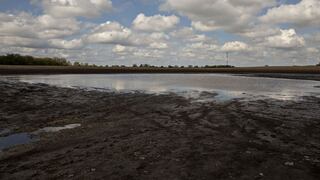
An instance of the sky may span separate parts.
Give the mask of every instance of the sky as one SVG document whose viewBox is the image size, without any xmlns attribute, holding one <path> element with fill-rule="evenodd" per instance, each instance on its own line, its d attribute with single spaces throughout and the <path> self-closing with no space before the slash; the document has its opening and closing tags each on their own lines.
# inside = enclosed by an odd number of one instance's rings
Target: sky
<svg viewBox="0 0 320 180">
<path fill-rule="evenodd" d="M 313 65 L 320 62 L 320 0 L 0 0 L 0 54 L 14 53 L 44 57 L 62 57 L 72 61 L 101 65 L 119 65 L 148 64 L 160 66 L 175 65 L 226 65 L 226 53 L 228 53 L 230 64 L 237 66 L 294 65 Z"/>
</svg>

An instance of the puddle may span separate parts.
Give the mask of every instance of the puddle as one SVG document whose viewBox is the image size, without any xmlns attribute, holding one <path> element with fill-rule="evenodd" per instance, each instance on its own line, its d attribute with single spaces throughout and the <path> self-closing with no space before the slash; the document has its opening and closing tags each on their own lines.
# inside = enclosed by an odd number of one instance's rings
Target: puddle
<svg viewBox="0 0 320 180">
<path fill-rule="evenodd" d="M 17 145 L 26 144 L 36 140 L 31 137 L 29 133 L 16 133 L 18 134 L 13 134 L 6 137 L 0 137 L 0 151 L 2 151 L 4 149 Z"/>
<path fill-rule="evenodd" d="M 4 130 L 0 130 L 0 136 L 7 134 L 11 132 L 10 129 L 2 129 Z"/>
<path fill-rule="evenodd" d="M 70 124 L 62 127 L 46 127 L 38 130 L 31 133 L 20 133 L 14 134 L 4 137 L 0 137 L 0 152 L 4 149 L 5 149 L 18 145 L 26 144 L 37 141 L 40 139 L 37 136 L 38 134 L 43 133 L 56 132 L 67 129 L 71 129 L 76 128 L 81 126 L 81 124 Z M 5 134 L 10 133 L 10 131 L 9 129 L 5 129 L 1 131 L 0 130 L 0 135 L 4 135 Z"/>
<path fill-rule="evenodd" d="M 199 91 L 218 92 L 216 100 L 221 101 L 229 100 L 235 98 L 244 98 L 264 95 L 266 98 L 270 98 L 282 100 L 293 100 L 297 97 L 309 96 L 313 93 L 320 93 L 319 81 L 271 78 L 255 77 L 236 76 L 229 74 L 93 74 L 91 75 L 32 75 L 10 76 L 4 76 L 3 79 L 10 79 L 14 78 L 19 81 L 31 83 L 43 83 L 60 87 L 75 87 L 87 88 L 87 90 L 109 91 L 113 92 L 136 91 L 156 93 L 170 93 L 180 91 L 191 91 L 189 95 L 184 93 L 184 95 L 193 97 L 193 90 Z M 205 99 L 201 99 L 198 101 L 205 101 Z M 209 95 L 207 99 L 212 99 Z"/>
<path fill-rule="evenodd" d="M 71 129 L 76 128 L 81 126 L 81 124 L 68 124 L 70 125 L 66 125 L 62 127 L 46 127 L 38 130 L 32 133 L 33 134 L 37 134 L 35 135 L 42 133 L 56 132 L 67 129 Z"/>
</svg>

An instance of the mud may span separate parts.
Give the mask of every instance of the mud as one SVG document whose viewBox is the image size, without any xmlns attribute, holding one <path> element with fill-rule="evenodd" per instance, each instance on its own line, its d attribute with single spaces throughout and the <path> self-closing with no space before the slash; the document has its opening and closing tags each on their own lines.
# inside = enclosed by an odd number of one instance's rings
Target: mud
<svg viewBox="0 0 320 180">
<path fill-rule="evenodd" d="M 237 99 L 226 101 L 210 101 L 196 102 L 174 94 L 146 94 L 137 92 L 127 93 L 118 93 L 54 87 L 43 84 L 30 84 L 3 80 L 0 84 L 0 130 L 6 131 L 0 135 L 2 137 L 12 134 L 33 132 L 46 127 L 63 127 L 69 124 L 81 124 L 81 126 L 71 129 L 66 129 L 56 132 L 44 132 L 40 134 L 39 141 L 27 144 L 15 146 L 0 152 L 0 179 L 143 179 L 286 179 L 320 179 L 320 99 L 315 97 L 303 97 L 301 101 L 286 101 L 270 99 L 249 100 Z"/>
<path fill-rule="evenodd" d="M 238 74 L 239 76 L 256 77 L 274 78 L 289 79 L 307 80 L 318 81 L 320 81 L 320 74 L 318 73 L 311 74 L 305 73 L 300 73 L 302 74 L 296 73 L 253 73 L 249 74 L 244 74 L 240 75 Z"/>
</svg>

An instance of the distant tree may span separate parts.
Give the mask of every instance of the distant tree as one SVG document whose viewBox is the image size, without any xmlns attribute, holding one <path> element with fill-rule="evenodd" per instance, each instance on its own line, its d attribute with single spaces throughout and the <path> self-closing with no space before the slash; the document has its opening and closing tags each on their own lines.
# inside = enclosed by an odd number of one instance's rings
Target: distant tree
<svg viewBox="0 0 320 180">
<path fill-rule="evenodd" d="M 315 66 L 320 66 L 320 63 L 319 63 Z"/>
<path fill-rule="evenodd" d="M 81 66 L 80 62 L 75 61 L 73 64 L 73 66 Z"/>
<path fill-rule="evenodd" d="M 138 68 L 137 64 L 133 64 L 132 67 L 136 68 L 137 66 Z"/>
<path fill-rule="evenodd" d="M 64 66 L 68 66 L 72 64 L 64 58 L 60 58 L 56 57 L 52 58 L 41 58 L 29 56 L 23 56 L 19 54 L 6 54 L 8 55 L 4 55 L 0 56 L 0 64 L 5 65 L 45 65 Z"/>
</svg>

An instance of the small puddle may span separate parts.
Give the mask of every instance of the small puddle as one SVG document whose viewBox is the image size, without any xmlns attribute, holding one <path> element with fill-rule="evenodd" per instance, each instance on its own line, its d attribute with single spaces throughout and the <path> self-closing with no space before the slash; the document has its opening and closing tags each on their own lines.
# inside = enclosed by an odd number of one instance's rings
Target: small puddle
<svg viewBox="0 0 320 180">
<path fill-rule="evenodd" d="M 0 137 L 0 152 L 5 149 L 10 148 L 17 145 L 27 144 L 33 142 L 38 141 L 39 139 L 37 135 L 38 135 L 41 133 L 57 132 L 63 130 L 67 129 L 71 129 L 76 128 L 81 126 L 81 124 L 71 124 L 61 127 L 46 127 L 38 130 L 31 133 L 20 133 L 14 134 L 4 137 Z M 5 129 L 1 131 L 0 130 L 0 135 L 4 135 L 5 134 L 10 133 L 10 131 L 9 129 Z"/>
<path fill-rule="evenodd" d="M 0 151 L 2 151 L 4 149 L 17 145 L 26 144 L 31 142 L 35 140 L 36 140 L 31 137 L 29 133 L 16 133 L 18 134 L 13 134 L 6 137 L 0 137 Z"/>
<path fill-rule="evenodd" d="M 32 133 L 33 134 L 37 134 L 35 135 L 42 133 L 56 132 L 67 129 L 71 129 L 76 128 L 81 126 L 81 124 L 68 124 L 70 125 L 66 125 L 62 127 L 46 127 L 38 130 Z"/>
<path fill-rule="evenodd" d="M 0 130 L 0 136 L 7 134 L 11 132 L 10 129 L 2 129 L 4 130 Z"/>
</svg>

